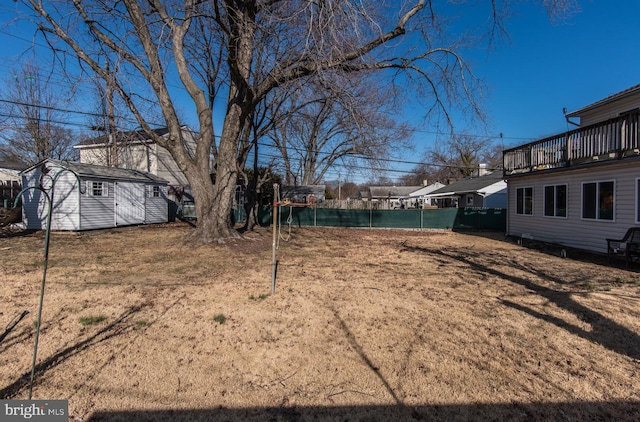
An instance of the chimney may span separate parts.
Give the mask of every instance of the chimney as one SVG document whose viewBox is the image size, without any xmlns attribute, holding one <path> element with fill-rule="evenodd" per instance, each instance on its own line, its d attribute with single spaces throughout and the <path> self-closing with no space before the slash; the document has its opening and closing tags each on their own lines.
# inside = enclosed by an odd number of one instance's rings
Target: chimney
<svg viewBox="0 0 640 422">
<path fill-rule="evenodd" d="M 477 174 L 479 177 L 484 175 L 488 173 L 487 164 L 484 164 L 482 163 L 478 165 L 478 174 Z"/>
<path fill-rule="evenodd" d="M 424 179 L 422 183 L 424 187 L 428 186 L 428 180 L 426 179 Z"/>
</svg>

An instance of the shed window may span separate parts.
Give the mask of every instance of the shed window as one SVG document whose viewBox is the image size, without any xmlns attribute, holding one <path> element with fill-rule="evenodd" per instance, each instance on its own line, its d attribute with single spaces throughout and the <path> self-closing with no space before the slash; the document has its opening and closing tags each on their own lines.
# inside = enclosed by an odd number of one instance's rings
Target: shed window
<svg viewBox="0 0 640 422">
<path fill-rule="evenodd" d="M 614 220 L 615 188 L 613 181 L 598 182 L 583 183 L 582 188 L 582 218 L 586 219 L 609 220 Z"/>
<path fill-rule="evenodd" d="M 160 197 L 160 187 L 158 186 L 152 186 L 149 192 L 150 193 L 150 197 Z"/>
<path fill-rule="evenodd" d="M 567 217 L 567 184 L 562 185 L 557 185 L 545 186 L 544 205 L 544 216 L 561 217 Z"/>
<path fill-rule="evenodd" d="M 105 197 L 108 196 L 107 183 L 99 181 L 87 181 L 87 194 L 90 196 L 101 196 Z"/>
<path fill-rule="evenodd" d="M 525 187 L 523 188 L 517 188 L 516 193 L 516 214 L 523 215 L 533 215 L 533 187 Z"/>
</svg>

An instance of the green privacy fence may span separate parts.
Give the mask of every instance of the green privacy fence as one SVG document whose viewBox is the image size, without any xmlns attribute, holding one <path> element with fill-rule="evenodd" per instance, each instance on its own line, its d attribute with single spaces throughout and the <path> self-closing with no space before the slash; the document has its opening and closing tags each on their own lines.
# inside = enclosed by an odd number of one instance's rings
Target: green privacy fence
<svg viewBox="0 0 640 422">
<path fill-rule="evenodd" d="M 391 210 L 357 210 L 293 207 L 281 206 L 279 210 L 280 218 L 280 224 L 284 225 L 291 221 L 292 226 L 310 226 L 372 228 L 433 229 L 470 230 L 506 230 L 506 210 L 490 208 L 462 208 Z M 272 220 L 271 207 L 263 207 L 260 211 L 260 224 L 269 225 Z"/>
</svg>

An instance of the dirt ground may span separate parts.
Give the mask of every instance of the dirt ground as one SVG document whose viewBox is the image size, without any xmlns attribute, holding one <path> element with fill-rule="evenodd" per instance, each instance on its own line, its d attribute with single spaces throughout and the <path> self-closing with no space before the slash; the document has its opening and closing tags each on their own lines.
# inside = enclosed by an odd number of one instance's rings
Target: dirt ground
<svg viewBox="0 0 640 422">
<path fill-rule="evenodd" d="M 640 420 L 640 273 L 569 251 L 569 258 L 521 246 L 496 233 L 307 228 L 293 228 L 289 242 L 279 241 L 276 295 L 270 296 L 272 241 L 270 230 L 247 234 L 244 241 L 196 247 L 182 243 L 191 228 L 184 223 L 75 234 L 52 233 L 33 399 L 69 399 L 70 421 L 218 421 L 254 421 L 519 420 Z M 43 233 L 0 237 L 1 277 L 0 328 L 26 309 L 30 313 L 0 344 L 0 398 L 27 399 L 43 261 Z"/>
</svg>

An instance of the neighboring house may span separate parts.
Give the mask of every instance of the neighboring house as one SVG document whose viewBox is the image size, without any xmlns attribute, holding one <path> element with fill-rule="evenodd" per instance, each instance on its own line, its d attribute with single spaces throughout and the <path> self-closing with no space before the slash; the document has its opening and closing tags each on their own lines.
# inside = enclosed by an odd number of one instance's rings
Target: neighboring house
<svg viewBox="0 0 640 422">
<path fill-rule="evenodd" d="M 371 186 L 369 189 L 369 201 L 378 203 L 378 209 L 393 209 L 416 208 L 415 200 L 410 201 L 410 194 L 422 188 L 421 186 Z"/>
<path fill-rule="evenodd" d="M 91 164 L 135 170 L 150 173 L 169 182 L 169 198 L 177 203 L 181 202 L 182 194 L 190 191 L 189 184 L 185 175 L 179 168 L 169 151 L 150 140 L 142 130 L 119 132 L 113 135 L 105 135 L 83 141 L 73 147 L 80 151 L 80 163 Z M 183 126 L 182 131 L 186 148 L 191 154 L 195 154 L 196 142 L 195 135 L 187 126 Z M 168 136 L 168 128 L 155 129 L 156 134 L 164 137 Z"/>
<path fill-rule="evenodd" d="M 43 186 L 53 195 L 52 230 L 71 230 L 75 231 L 107 228 L 130 225 L 168 222 L 167 182 L 149 173 L 124 169 L 47 159 L 21 172 L 23 187 Z M 22 195 L 23 209 L 23 221 L 28 229 L 45 229 L 49 204 L 43 192 L 38 189 L 29 189 Z"/>
<path fill-rule="evenodd" d="M 435 202 L 439 208 L 457 207 L 460 208 L 470 207 L 483 208 L 507 208 L 507 185 L 501 171 L 495 171 L 488 173 L 480 172 L 481 176 L 475 176 L 463 179 L 433 191 L 426 196 Z"/>
<path fill-rule="evenodd" d="M 504 174 L 508 183 L 508 204 L 507 235 L 522 236 L 575 248 L 599 252 L 607 252 L 606 238 L 621 238 L 629 227 L 640 226 L 640 84 L 610 96 L 566 115 L 568 120 L 580 118 L 579 128 L 507 150 L 503 152 Z"/>
<path fill-rule="evenodd" d="M 0 161 L 0 207 L 8 208 L 13 206 L 13 202 L 21 190 L 22 189 L 20 172 L 26 168 L 26 165 L 13 161 Z"/>
<path fill-rule="evenodd" d="M 417 202 L 419 207 L 431 207 L 436 205 L 432 200 L 429 194 L 441 188 L 445 187 L 445 185 L 439 182 L 428 184 L 427 184 L 426 180 L 423 187 L 409 194 L 409 202 L 413 203 Z"/>
</svg>

